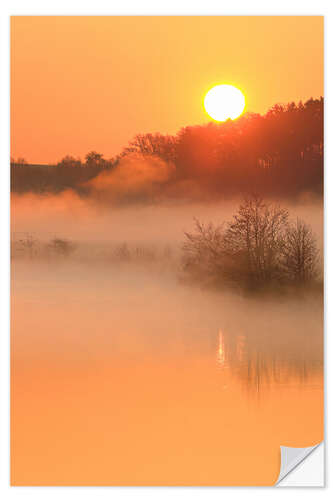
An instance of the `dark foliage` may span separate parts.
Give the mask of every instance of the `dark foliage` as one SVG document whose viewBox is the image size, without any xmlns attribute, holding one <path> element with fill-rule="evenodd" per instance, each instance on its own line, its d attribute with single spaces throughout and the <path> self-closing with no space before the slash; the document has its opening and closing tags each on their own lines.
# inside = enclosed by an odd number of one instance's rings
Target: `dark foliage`
<svg viewBox="0 0 333 500">
<path fill-rule="evenodd" d="M 82 194 L 89 193 L 83 185 L 106 169 L 113 170 L 121 167 L 121 160 L 128 155 L 135 153 L 149 157 L 157 157 L 168 163 L 175 164 L 175 174 L 167 181 L 168 185 L 182 181 L 190 181 L 200 186 L 201 191 L 211 196 L 231 196 L 240 192 L 256 192 L 264 196 L 275 196 L 289 197 L 308 191 L 321 196 L 323 187 L 323 98 L 297 104 L 275 105 L 264 115 L 248 113 L 234 121 L 229 121 L 219 124 L 211 123 L 200 126 L 191 126 L 181 129 L 176 136 L 156 134 L 138 134 L 124 149 L 116 159 L 105 160 L 102 155 L 93 151 L 87 154 L 84 162 L 68 155 L 55 166 L 43 166 L 26 165 L 24 160 L 12 163 L 11 179 L 13 191 L 19 193 L 30 191 L 39 193 L 48 192 L 56 193 L 71 188 Z"/>
</svg>

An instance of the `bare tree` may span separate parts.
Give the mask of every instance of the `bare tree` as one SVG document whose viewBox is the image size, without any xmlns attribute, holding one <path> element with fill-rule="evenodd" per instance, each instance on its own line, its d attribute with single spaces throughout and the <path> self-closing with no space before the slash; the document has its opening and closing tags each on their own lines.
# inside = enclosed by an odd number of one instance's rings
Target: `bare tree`
<svg viewBox="0 0 333 500">
<path fill-rule="evenodd" d="M 285 233 L 284 238 L 284 244 L 282 250 L 282 265 L 286 274 L 288 279 L 297 283 L 303 283 L 311 280 L 317 276 L 318 272 L 318 267 L 319 261 L 316 240 L 310 227 L 303 221 L 298 218 L 295 223 L 290 224 Z"/>
<path fill-rule="evenodd" d="M 264 202 L 262 198 L 254 195 L 244 199 L 244 201 L 240 206 L 237 214 L 233 217 L 233 221 L 229 223 L 224 236 L 224 248 L 226 253 L 235 264 L 238 269 L 246 274 L 245 279 L 252 285 L 269 282 L 276 277 L 279 271 L 279 259 L 283 242 L 283 235 L 286 229 L 289 215 L 287 210 L 283 209 L 278 205 L 271 205 Z"/>
<path fill-rule="evenodd" d="M 183 267 L 184 271 L 188 272 L 200 279 L 205 278 L 211 281 L 216 281 L 221 273 L 223 265 L 223 225 L 214 226 L 212 223 L 205 224 L 194 218 L 195 227 L 193 233 L 187 232 L 184 233 L 186 239 L 183 245 Z"/>
<path fill-rule="evenodd" d="M 148 133 L 146 134 L 138 134 L 130 141 L 128 146 L 122 151 L 122 156 L 125 156 L 130 153 L 139 153 L 145 156 L 157 156 L 166 161 L 174 161 L 176 153 L 176 144 L 177 142 L 175 137 L 158 133 L 154 134 Z"/>
</svg>

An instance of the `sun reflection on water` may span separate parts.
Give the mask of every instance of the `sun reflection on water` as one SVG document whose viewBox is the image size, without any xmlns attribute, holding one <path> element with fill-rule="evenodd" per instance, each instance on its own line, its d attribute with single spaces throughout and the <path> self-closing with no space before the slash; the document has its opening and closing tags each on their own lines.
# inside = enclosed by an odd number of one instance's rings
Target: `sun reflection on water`
<svg viewBox="0 0 333 500">
<path fill-rule="evenodd" d="M 220 367 L 224 367 L 226 363 L 226 356 L 224 338 L 223 333 L 221 329 L 220 328 L 218 335 L 218 343 L 217 358 L 217 362 Z"/>
<path fill-rule="evenodd" d="M 240 334 L 219 328 L 217 336 L 217 346 L 215 351 L 216 361 L 219 370 L 227 370 L 230 376 L 239 380 L 246 389 L 259 394 L 262 390 L 269 390 L 273 386 L 277 388 L 286 386 L 286 384 L 298 385 L 300 387 L 305 386 L 311 378 L 318 374 L 322 369 L 322 351 L 318 345 L 310 339 L 302 339 L 303 343 L 300 342 L 300 335 L 296 335 L 296 340 L 286 343 L 283 336 L 257 335 L 252 333 Z"/>
</svg>

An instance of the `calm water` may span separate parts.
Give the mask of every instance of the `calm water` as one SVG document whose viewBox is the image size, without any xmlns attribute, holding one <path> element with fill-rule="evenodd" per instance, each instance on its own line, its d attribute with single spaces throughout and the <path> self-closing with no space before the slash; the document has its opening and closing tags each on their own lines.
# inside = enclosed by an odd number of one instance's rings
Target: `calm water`
<svg viewBox="0 0 333 500">
<path fill-rule="evenodd" d="M 226 293 L 218 294 L 181 285 L 173 272 L 129 266 L 57 263 L 37 263 L 33 261 L 14 261 L 12 279 L 12 483 L 19 485 L 267 485 L 275 483 L 279 473 L 279 445 L 302 447 L 315 444 L 323 439 L 322 325 L 322 304 L 319 299 L 251 300 Z"/>
</svg>

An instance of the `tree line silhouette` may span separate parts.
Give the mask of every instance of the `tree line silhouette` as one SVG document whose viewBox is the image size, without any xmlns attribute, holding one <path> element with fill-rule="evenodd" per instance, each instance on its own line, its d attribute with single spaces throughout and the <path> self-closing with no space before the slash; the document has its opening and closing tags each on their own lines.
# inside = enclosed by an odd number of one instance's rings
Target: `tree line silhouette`
<svg viewBox="0 0 333 500">
<path fill-rule="evenodd" d="M 87 154 L 84 161 L 67 155 L 56 165 L 40 167 L 42 166 L 27 165 L 23 158 L 11 162 L 11 184 L 13 192 L 58 193 L 67 189 L 72 189 L 83 195 L 90 193 L 82 186 L 104 171 L 114 171 L 122 167 L 122 160 L 131 155 L 147 159 L 156 157 L 174 166 L 171 177 L 166 181 L 169 185 L 188 180 L 197 183 L 203 191 L 213 195 L 231 195 L 241 192 L 252 191 L 264 195 L 292 196 L 307 190 L 322 196 L 323 182 L 323 97 L 298 103 L 276 104 L 266 114 L 246 113 L 235 121 L 183 127 L 176 135 L 148 134 L 137 134 L 117 157 L 107 160 L 101 154 L 93 151 Z"/>
</svg>

